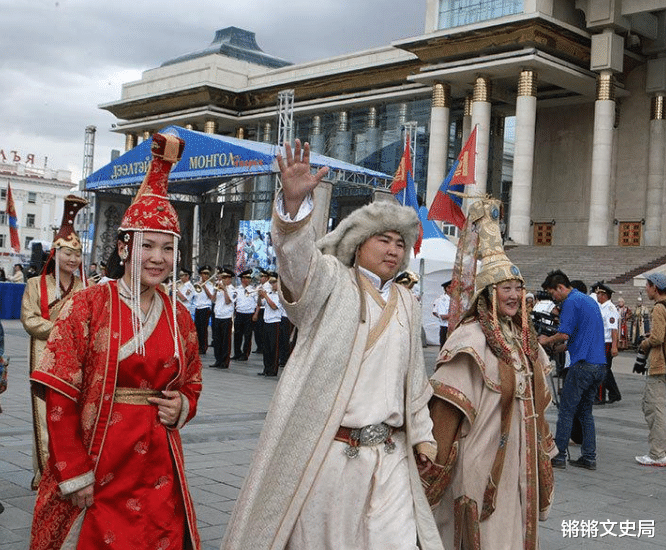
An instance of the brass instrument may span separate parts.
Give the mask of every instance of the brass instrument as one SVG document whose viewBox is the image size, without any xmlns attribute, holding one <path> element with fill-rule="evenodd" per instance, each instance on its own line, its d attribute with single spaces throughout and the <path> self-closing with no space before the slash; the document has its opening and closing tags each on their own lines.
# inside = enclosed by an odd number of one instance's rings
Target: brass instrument
<svg viewBox="0 0 666 550">
<path fill-rule="evenodd" d="M 196 292 L 199 293 L 203 291 L 203 288 L 201 284 L 199 283 L 194 283 L 193 286 Z"/>
</svg>

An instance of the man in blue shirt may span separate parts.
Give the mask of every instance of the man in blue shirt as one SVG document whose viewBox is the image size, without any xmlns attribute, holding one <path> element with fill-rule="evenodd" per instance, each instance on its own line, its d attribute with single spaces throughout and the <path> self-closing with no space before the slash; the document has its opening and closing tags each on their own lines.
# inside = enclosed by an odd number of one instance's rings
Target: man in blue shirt
<svg viewBox="0 0 666 550">
<path fill-rule="evenodd" d="M 592 413 L 594 399 L 600 383 L 605 379 L 606 365 L 603 320 L 598 306 L 593 299 L 573 288 L 567 276 L 560 269 L 549 273 L 541 287 L 551 295 L 554 301 L 560 303 L 560 322 L 557 333 L 549 337 L 544 335 L 539 337 L 539 342 L 545 346 L 551 346 L 566 342 L 570 357 L 570 365 L 561 392 L 555 441 L 560 453 L 551 461 L 554 468 L 566 469 L 566 457 L 574 416 L 578 414 L 582 426 L 583 438 L 580 458 L 574 461 L 569 461 L 572 465 L 592 470 L 596 470 L 596 441 L 594 419 Z"/>
</svg>

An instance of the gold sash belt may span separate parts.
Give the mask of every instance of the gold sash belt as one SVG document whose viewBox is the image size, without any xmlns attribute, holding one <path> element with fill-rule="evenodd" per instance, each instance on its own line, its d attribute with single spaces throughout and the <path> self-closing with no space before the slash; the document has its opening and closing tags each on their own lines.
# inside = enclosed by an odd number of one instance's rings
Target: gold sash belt
<svg viewBox="0 0 666 550">
<path fill-rule="evenodd" d="M 114 402 L 117 403 L 137 405 L 152 405 L 147 400 L 148 397 L 163 397 L 162 391 L 151 389 L 129 388 L 118 387 L 115 391 L 114 396 Z"/>
</svg>

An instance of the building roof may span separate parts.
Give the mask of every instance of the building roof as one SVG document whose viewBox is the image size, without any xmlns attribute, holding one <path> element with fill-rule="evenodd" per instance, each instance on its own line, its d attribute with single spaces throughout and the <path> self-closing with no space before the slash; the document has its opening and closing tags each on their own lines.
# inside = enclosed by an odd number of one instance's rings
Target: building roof
<svg viewBox="0 0 666 550">
<path fill-rule="evenodd" d="M 232 26 L 217 30 L 213 42 L 206 48 L 164 62 L 161 66 L 171 65 L 185 61 L 213 54 L 217 54 L 270 68 L 279 68 L 292 65 L 290 62 L 268 54 L 262 51 L 256 43 L 255 33 Z"/>
</svg>

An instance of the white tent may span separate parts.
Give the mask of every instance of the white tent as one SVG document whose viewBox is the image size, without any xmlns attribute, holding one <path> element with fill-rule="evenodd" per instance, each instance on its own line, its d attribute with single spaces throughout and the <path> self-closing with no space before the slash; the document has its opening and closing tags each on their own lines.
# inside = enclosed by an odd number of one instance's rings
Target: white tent
<svg viewBox="0 0 666 550">
<path fill-rule="evenodd" d="M 434 302 L 443 291 L 441 284 L 451 279 L 457 247 L 446 238 L 440 238 L 428 238 L 423 240 L 420 252 L 410 260 L 409 269 L 421 277 L 419 284 L 423 293 L 422 298 L 422 321 L 426 336 L 426 342 L 430 345 L 439 345 L 439 323 L 432 313 L 432 307 Z M 423 268 L 421 271 L 421 263 L 423 263 Z"/>
</svg>

